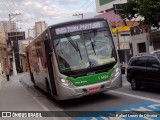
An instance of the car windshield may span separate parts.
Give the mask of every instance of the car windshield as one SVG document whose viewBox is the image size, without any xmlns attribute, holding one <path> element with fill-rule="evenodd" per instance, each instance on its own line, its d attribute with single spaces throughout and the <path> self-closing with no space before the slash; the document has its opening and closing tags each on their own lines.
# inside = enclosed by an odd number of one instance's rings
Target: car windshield
<svg viewBox="0 0 160 120">
<path fill-rule="evenodd" d="M 105 64 L 113 62 L 117 61 L 116 60 L 116 53 L 115 49 L 110 32 L 105 30 L 106 31 L 94 31 L 86 33 L 73 35 L 65 35 L 65 37 L 60 38 L 53 41 L 54 42 L 54 46 L 58 62 L 60 70 L 60 71 L 77 70 L 82 69 L 99 66 Z"/>
</svg>

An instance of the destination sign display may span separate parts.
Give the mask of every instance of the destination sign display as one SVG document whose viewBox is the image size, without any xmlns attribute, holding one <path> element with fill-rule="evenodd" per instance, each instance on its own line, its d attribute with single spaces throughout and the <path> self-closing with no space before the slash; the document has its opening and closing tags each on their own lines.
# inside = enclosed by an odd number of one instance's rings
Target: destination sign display
<svg viewBox="0 0 160 120">
<path fill-rule="evenodd" d="M 107 26 L 103 23 L 106 23 L 103 21 L 99 21 L 97 22 L 88 23 L 82 24 L 78 24 L 64 27 L 58 28 L 55 29 L 55 31 L 56 35 L 65 34 L 67 33 L 80 31 L 84 30 L 95 29 L 105 27 Z"/>
</svg>

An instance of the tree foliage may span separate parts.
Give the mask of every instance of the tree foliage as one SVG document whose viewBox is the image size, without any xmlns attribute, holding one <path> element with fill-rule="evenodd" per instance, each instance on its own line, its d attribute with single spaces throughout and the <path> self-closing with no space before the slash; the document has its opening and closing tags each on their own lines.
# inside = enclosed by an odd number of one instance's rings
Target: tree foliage
<svg viewBox="0 0 160 120">
<path fill-rule="evenodd" d="M 144 19 L 143 23 L 146 25 L 150 24 L 151 25 L 158 28 L 160 27 L 160 0 L 128 0 L 123 10 L 124 11 L 120 11 L 120 14 L 122 18 L 126 18 L 130 20 L 133 18 L 137 18 L 139 16 L 143 17 Z"/>
</svg>

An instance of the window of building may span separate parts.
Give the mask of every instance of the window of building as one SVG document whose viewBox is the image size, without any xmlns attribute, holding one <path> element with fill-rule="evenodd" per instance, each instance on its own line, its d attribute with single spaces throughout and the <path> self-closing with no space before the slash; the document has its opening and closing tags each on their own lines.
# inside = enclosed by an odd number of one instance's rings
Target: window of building
<svg viewBox="0 0 160 120">
<path fill-rule="evenodd" d="M 138 43 L 138 49 L 139 53 L 145 53 L 146 51 L 146 46 L 145 42 L 141 43 Z"/>
</svg>

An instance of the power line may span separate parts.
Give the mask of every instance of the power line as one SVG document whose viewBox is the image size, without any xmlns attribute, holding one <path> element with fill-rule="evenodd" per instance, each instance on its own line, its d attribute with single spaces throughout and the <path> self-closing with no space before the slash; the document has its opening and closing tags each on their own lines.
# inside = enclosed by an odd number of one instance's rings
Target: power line
<svg viewBox="0 0 160 120">
<path fill-rule="evenodd" d="M 82 3 L 82 6 L 78 9 L 75 11 L 75 13 L 79 11 L 82 7 L 86 5 L 87 2 L 88 4 L 88 1 L 85 1 L 83 5 Z"/>
<path fill-rule="evenodd" d="M 90 8 L 94 3 L 94 1 L 88 1 L 84 3 L 81 7 L 81 8 L 80 8 L 74 13 L 78 12 L 77 13 L 81 11 L 82 8 L 85 9 L 86 8 Z M 83 20 L 84 13 L 83 15 L 83 13 L 78 13 L 80 14 L 73 14 L 73 16 L 77 16 L 81 15 Z M 84 4 L 87 3 L 89 4 Z"/>
<path fill-rule="evenodd" d="M 84 8 L 89 8 L 96 2 L 92 1 L 89 5 Z"/>
<path fill-rule="evenodd" d="M 13 12 L 11 11 L 10 10 L 6 5 L 3 0 L 2 2 L 5 7 L 6 9 L 7 7 L 7 10 L 11 13 Z"/>
<path fill-rule="evenodd" d="M 12 12 L 13 11 L 15 10 L 12 8 L 12 4 L 11 6 L 7 0 L 4 1 L 6 1 L 6 5 L 8 5 Z"/>
<path fill-rule="evenodd" d="M 93 1 L 87 1 L 88 4 L 85 4 L 83 7 L 79 8 L 80 9 L 75 12 L 80 12 L 81 9 L 85 9 L 86 8 L 95 2 Z"/>
<path fill-rule="evenodd" d="M 7 9 L 9 12 L 12 13 L 12 14 L 9 14 L 9 15 L 12 15 L 15 11 L 14 9 L 10 10 L 5 3 L 6 2 L 2 1 L 3 5 L 5 6 L 5 8 L 7 8 Z M 31 27 L 32 28 L 32 26 L 27 25 L 30 28 Z M 19 13 L 19 15 L 21 15 L 22 16 L 22 14 Z M 16 16 L 14 16 L 15 18 Z M 9 3 L 8 4 L 9 5 Z M 18 14 L 16 13 L 16 14 Z M 8 2 L 8 1 L 7 1 Z M 26 24 L 25 24 L 26 25 Z"/>
<path fill-rule="evenodd" d="M 16 10 L 19 11 L 21 10 L 17 9 L 18 8 L 14 1 L 15 0 L 12 0 L 13 5 Z"/>
<path fill-rule="evenodd" d="M 94 3 L 96 2 L 94 2 L 87 8 L 93 7 L 91 6 L 96 5 Z"/>
<path fill-rule="evenodd" d="M 16 13 L 15 9 L 14 9 L 10 10 L 4 2 L 2 1 L 4 5 L 10 13 L 14 13 L 15 12 Z M 12 0 L 13 4 L 14 4 L 15 8 L 17 8 L 13 0 Z M 28 23 L 27 26 L 32 28 L 32 25 L 31 27 Z M 23 15 L 18 13 L 20 15 L 23 17 Z M 8 4 L 9 5 L 8 1 L 6 0 L 6 1 Z M 16 9 L 16 10 L 21 11 L 17 9 Z"/>
</svg>

